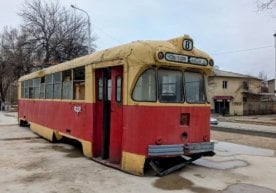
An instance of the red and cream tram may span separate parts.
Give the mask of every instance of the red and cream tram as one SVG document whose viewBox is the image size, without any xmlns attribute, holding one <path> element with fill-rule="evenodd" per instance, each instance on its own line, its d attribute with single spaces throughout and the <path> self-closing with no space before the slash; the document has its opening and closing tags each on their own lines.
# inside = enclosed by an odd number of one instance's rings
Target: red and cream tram
<svg viewBox="0 0 276 193">
<path fill-rule="evenodd" d="M 84 155 L 92 159 L 136 175 L 143 175 L 145 164 L 151 165 L 158 175 L 164 175 L 183 166 L 200 157 L 213 155 L 214 145 L 210 140 L 210 105 L 207 100 L 206 93 L 206 78 L 212 70 L 213 61 L 209 55 L 194 47 L 193 40 L 186 35 L 181 37 L 165 41 L 139 41 L 104 50 L 25 75 L 19 79 L 19 124 L 29 124 L 32 131 L 51 141 L 57 141 L 65 137 L 77 140 L 81 143 Z"/>
</svg>

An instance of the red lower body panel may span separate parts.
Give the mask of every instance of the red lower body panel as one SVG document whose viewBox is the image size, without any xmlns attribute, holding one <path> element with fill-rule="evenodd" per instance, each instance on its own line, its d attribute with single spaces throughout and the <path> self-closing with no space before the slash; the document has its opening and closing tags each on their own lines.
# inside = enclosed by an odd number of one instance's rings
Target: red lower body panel
<svg viewBox="0 0 276 193">
<path fill-rule="evenodd" d="M 110 147 L 110 157 L 119 160 L 122 151 L 148 156 L 148 149 L 149 145 L 163 145 L 186 144 L 208 142 L 210 141 L 210 125 L 209 123 L 210 111 L 209 107 L 173 107 L 141 106 L 124 106 L 122 111 L 123 121 L 123 125 L 117 124 L 111 118 L 110 127 Z M 95 116 L 97 109 L 92 103 L 80 103 L 68 102 L 28 100 L 19 100 L 19 118 L 23 118 L 27 120 L 52 129 L 66 133 L 77 138 L 93 142 L 94 156 L 100 156 L 102 144 L 101 123 L 103 119 L 102 114 Z M 118 145 L 122 146 L 113 151 Z M 185 115 L 185 120 L 183 124 L 183 115 Z"/>
<path fill-rule="evenodd" d="M 41 101 L 19 100 L 19 118 L 24 118 L 29 122 L 33 122 L 40 125 L 69 134 L 70 135 L 88 141 L 92 141 L 93 117 L 93 105 L 88 103 L 61 102 L 53 101 Z"/>
<path fill-rule="evenodd" d="M 145 155 L 148 153 L 148 145 L 159 145 L 182 144 L 206 142 L 210 141 L 210 126 L 209 122 L 210 112 L 210 107 L 157 107 L 135 106 L 129 106 L 124 108 L 123 148 L 124 151 Z M 187 115 L 188 119 L 186 122 L 187 124 L 182 125 L 181 118 L 182 114 Z M 186 134 L 186 139 L 182 136 Z"/>
</svg>

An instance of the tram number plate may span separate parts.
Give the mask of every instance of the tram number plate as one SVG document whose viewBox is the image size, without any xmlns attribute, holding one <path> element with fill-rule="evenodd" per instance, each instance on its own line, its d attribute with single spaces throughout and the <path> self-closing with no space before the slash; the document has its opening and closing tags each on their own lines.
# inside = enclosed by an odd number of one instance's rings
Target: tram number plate
<svg viewBox="0 0 276 193">
<path fill-rule="evenodd" d="M 77 115 L 81 112 L 81 106 L 74 106 L 74 108 L 73 109 L 75 113 L 76 111 Z"/>
</svg>

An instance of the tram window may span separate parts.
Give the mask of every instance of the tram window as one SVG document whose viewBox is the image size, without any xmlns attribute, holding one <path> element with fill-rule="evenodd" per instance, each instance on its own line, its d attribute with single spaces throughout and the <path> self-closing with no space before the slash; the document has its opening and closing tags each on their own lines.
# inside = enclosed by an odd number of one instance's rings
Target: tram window
<svg viewBox="0 0 276 193">
<path fill-rule="evenodd" d="M 185 87 L 186 99 L 188 103 L 201 103 L 205 102 L 205 97 L 204 82 L 203 75 L 199 73 L 193 72 L 185 72 Z"/>
<path fill-rule="evenodd" d="M 103 78 L 102 77 L 98 79 L 98 100 L 102 100 L 103 98 Z"/>
<path fill-rule="evenodd" d="M 73 83 L 73 91 L 74 95 L 73 99 L 78 100 L 84 100 L 85 98 L 85 67 L 81 67 L 73 69 L 74 78 Z"/>
<path fill-rule="evenodd" d="M 111 79 L 108 79 L 107 82 L 108 85 L 107 90 L 107 100 L 110 101 L 111 101 L 112 87 L 112 83 Z"/>
<path fill-rule="evenodd" d="M 33 95 L 35 99 L 38 99 L 39 97 L 40 88 L 40 84 L 41 78 L 35 78 L 37 79 L 33 79 L 33 94 L 35 95 Z"/>
<path fill-rule="evenodd" d="M 30 99 L 35 98 L 34 93 L 33 80 L 33 79 L 29 80 L 28 81 L 29 88 L 28 86 L 29 90 L 29 98 L 32 98 Z"/>
<path fill-rule="evenodd" d="M 160 69 L 162 70 L 158 70 L 158 82 L 159 86 L 158 93 L 159 94 L 158 97 L 160 102 L 183 102 L 183 88 L 182 73 L 181 71 L 171 70 L 166 70 Z"/>
<path fill-rule="evenodd" d="M 152 102 L 156 101 L 156 74 L 155 69 L 148 69 L 140 76 L 135 86 L 132 96 L 134 100 L 139 101 Z"/>
<path fill-rule="evenodd" d="M 61 99 L 61 85 L 62 73 L 60 72 L 56 72 L 58 73 L 54 73 L 53 76 L 53 85 L 54 93 L 53 98 L 56 99 Z"/>
<path fill-rule="evenodd" d="M 28 81 L 22 81 L 21 84 L 21 98 L 28 98 Z"/>
<path fill-rule="evenodd" d="M 28 84 L 28 80 L 27 80 L 25 81 L 24 82 L 24 98 L 29 98 L 29 89 L 28 86 L 29 88 Z"/>
<path fill-rule="evenodd" d="M 117 76 L 116 79 L 116 100 L 119 104 L 121 102 L 122 90 L 122 77 L 121 76 Z"/>
<path fill-rule="evenodd" d="M 40 99 L 44 99 L 45 97 L 45 77 L 41 77 L 40 86 L 40 90 L 39 97 Z"/>
<path fill-rule="evenodd" d="M 22 81 L 21 84 L 21 98 L 25 98 L 24 93 L 24 81 Z"/>
<path fill-rule="evenodd" d="M 45 98 L 48 99 L 52 99 L 53 97 L 53 76 L 51 73 L 50 75 L 46 75 L 45 78 Z"/>
<path fill-rule="evenodd" d="M 40 94 L 39 98 L 42 99 L 46 98 L 45 97 L 45 83 L 41 83 L 40 86 Z"/>
<path fill-rule="evenodd" d="M 62 98 L 65 99 L 71 99 L 73 98 L 72 93 L 73 89 L 72 72 L 71 70 L 67 70 L 62 73 L 63 74 L 62 91 Z"/>
</svg>

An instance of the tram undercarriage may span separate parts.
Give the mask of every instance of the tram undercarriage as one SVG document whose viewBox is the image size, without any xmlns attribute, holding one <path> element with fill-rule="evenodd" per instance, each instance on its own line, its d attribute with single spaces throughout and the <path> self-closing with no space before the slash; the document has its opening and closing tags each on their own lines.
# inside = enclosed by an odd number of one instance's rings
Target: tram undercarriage
<svg viewBox="0 0 276 193">
<path fill-rule="evenodd" d="M 184 144 L 168 145 L 149 145 L 148 150 L 148 154 L 154 157 L 148 158 L 147 162 L 156 173 L 156 175 L 160 176 L 164 176 L 182 168 L 190 164 L 194 161 L 204 156 L 213 156 L 215 155 L 214 150 L 214 143 L 212 142 L 206 142 L 204 143 L 197 143 L 182 145 Z M 176 155 L 179 154 L 179 156 L 174 156 L 172 155 Z"/>
<path fill-rule="evenodd" d="M 156 175 L 161 177 L 169 174 L 174 172 L 190 164 L 194 161 L 204 156 L 213 156 L 216 154 L 213 152 L 206 152 L 204 153 L 196 154 L 188 156 L 183 156 L 164 158 L 154 158 L 147 160 L 147 162 L 152 169 L 153 169 L 156 174 Z"/>
</svg>

